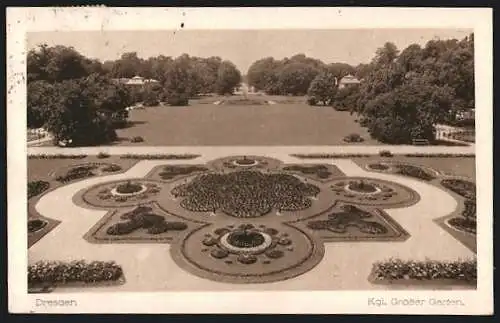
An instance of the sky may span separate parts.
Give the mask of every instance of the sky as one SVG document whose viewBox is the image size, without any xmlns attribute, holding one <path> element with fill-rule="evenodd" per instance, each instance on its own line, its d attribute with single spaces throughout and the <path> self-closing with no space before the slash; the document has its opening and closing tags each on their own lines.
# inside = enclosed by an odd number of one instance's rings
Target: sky
<svg viewBox="0 0 500 323">
<path fill-rule="evenodd" d="M 144 58 L 160 55 L 176 57 L 184 53 L 194 56 L 206 57 L 217 56 L 232 61 L 244 75 L 252 63 L 259 59 L 270 56 L 279 59 L 301 53 L 321 60 L 326 63 L 340 62 L 355 65 L 369 62 L 373 57 L 377 48 L 381 47 L 387 41 L 393 42 L 401 50 L 413 43 L 424 45 L 428 41 L 434 39 L 448 39 L 453 38 L 462 39 L 470 33 L 470 29 L 357 29 L 345 30 L 334 29 L 330 30 L 191 30 L 139 31 L 111 31 L 31 32 L 27 34 L 27 48 L 31 49 L 40 44 L 72 46 L 85 56 L 103 61 L 116 59 L 126 52 L 137 52 L 138 56 Z"/>
</svg>

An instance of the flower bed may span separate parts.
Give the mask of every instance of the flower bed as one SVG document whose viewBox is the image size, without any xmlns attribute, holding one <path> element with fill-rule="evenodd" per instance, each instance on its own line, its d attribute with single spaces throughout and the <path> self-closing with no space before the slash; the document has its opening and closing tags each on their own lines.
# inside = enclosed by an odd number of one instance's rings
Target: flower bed
<svg viewBox="0 0 500 323">
<path fill-rule="evenodd" d="M 435 179 L 435 177 L 419 167 L 411 165 L 397 165 L 397 169 L 396 173 L 406 176 L 407 176 L 427 181 L 431 181 L 431 180 Z"/>
<path fill-rule="evenodd" d="M 179 166 L 173 165 L 175 166 L 165 166 L 159 174 L 160 177 L 164 180 L 169 180 L 181 175 L 190 175 L 191 173 L 207 171 L 208 170 L 206 167 L 202 166 Z"/>
<path fill-rule="evenodd" d="M 36 181 L 28 182 L 28 189 L 27 187 L 28 193 L 28 199 L 38 195 L 47 190 L 50 186 L 49 182 L 38 180 L 40 181 Z"/>
<path fill-rule="evenodd" d="M 107 166 L 106 166 L 101 169 L 104 172 L 116 172 L 122 170 L 122 167 L 116 164 L 111 164 Z"/>
<path fill-rule="evenodd" d="M 448 220 L 448 224 L 457 229 L 458 230 L 466 232 L 473 234 L 476 234 L 477 227 L 477 223 L 475 220 L 462 217 L 454 217 Z"/>
<path fill-rule="evenodd" d="M 349 143 L 357 143 L 362 142 L 365 140 L 359 134 L 355 133 L 347 135 L 343 139 L 343 141 Z"/>
<path fill-rule="evenodd" d="M 96 165 L 91 164 L 87 165 L 79 166 L 69 169 L 65 175 L 57 176 L 56 180 L 62 183 L 67 183 L 67 182 L 79 179 L 95 176 L 94 170 L 99 166 Z"/>
<path fill-rule="evenodd" d="M 370 169 L 382 171 L 387 170 L 390 168 L 388 165 L 379 163 L 372 163 L 374 164 L 369 164 L 368 166 Z"/>
<path fill-rule="evenodd" d="M 475 183 L 468 181 L 460 179 L 444 179 L 441 181 L 441 185 L 450 190 L 462 196 L 467 199 L 475 199 L 476 197 L 476 187 Z"/>
<path fill-rule="evenodd" d="M 38 219 L 33 219 L 35 220 L 29 220 L 27 225 L 28 233 L 33 233 L 38 231 L 42 229 L 48 224 L 47 221 L 42 220 Z"/>
<path fill-rule="evenodd" d="M 418 261 L 394 259 L 387 260 L 389 261 L 378 262 L 373 265 L 372 274 L 372 278 L 376 281 L 422 280 L 452 280 L 466 282 L 476 282 L 477 278 L 477 260 L 460 260 L 447 262 L 427 260 L 428 261 Z"/>
<path fill-rule="evenodd" d="M 114 224 L 107 229 L 106 233 L 110 235 L 122 235 L 129 234 L 141 228 L 147 229 L 147 234 L 158 234 L 170 231 L 181 231 L 187 229 L 187 225 L 183 222 L 167 222 L 164 217 L 153 213 L 152 208 L 148 207 L 138 207 L 133 210 L 121 216 L 122 219 L 127 221 Z"/>
<path fill-rule="evenodd" d="M 28 284 L 29 286 L 45 284 L 61 284 L 73 282 L 93 283 L 107 281 L 118 281 L 123 275 L 122 268 L 114 262 L 96 261 L 91 262 L 79 261 L 65 262 L 55 261 L 51 262 L 45 261 L 41 261 L 29 266 L 28 267 Z"/>
</svg>

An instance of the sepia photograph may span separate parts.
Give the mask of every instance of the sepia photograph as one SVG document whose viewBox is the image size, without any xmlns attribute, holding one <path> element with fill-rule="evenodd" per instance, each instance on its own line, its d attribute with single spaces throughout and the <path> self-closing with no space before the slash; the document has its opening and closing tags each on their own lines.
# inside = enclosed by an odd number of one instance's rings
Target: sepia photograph
<svg viewBox="0 0 500 323">
<path fill-rule="evenodd" d="M 24 281 L 15 292 L 28 299 L 15 308 L 38 312 L 91 311 L 90 299 L 101 313 L 107 309 L 96 300 L 145 293 L 169 293 L 168 300 L 183 291 L 218 298 L 219 294 L 241 292 L 229 310 L 245 312 L 244 295 L 264 303 L 291 293 L 300 293 L 311 302 L 315 291 L 341 298 L 340 292 L 357 292 L 359 313 L 390 312 L 488 313 L 492 308 L 492 251 L 491 160 L 491 88 L 490 35 L 472 23 L 459 25 L 378 26 L 328 25 L 309 28 L 302 26 L 277 28 L 270 26 L 211 28 L 207 17 L 206 28 L 190 26 L 187 11 L 176 10 L 175 27 L 137 28 L 96 28 L 75 9 L 43 15 L 74 17 L 85 27 L 29 29 L 15 43 L 23 50 L 16 59 L 24 65 L 23 92 L 10 92 L 9 112 L 13 97 L 23 97 L 11 108 L 23 111 L 9 114 L 9 135 L 20 147 L 9 153 L 9 192 L 16 190 L 16 215 L 9 219 L 9 234 L 20 244 L 9 244 L 9 263 L 17 262 L 16 280 Z M 265 15 L 267 9 L 242 9 L 250 25 L 253 10 Z M 139 10 L 124 21 L 149 18 Z M 328 296 L 321 296 L 325 306 L 312 311 L 328 312 Z M 491 18 L 491 11 L 479 11 L 475 17 Z M 154 313 L 167 302 L 156 300 Z M 483 132 L 476 142 L 479 121 Z M 478 56 L 479 49 L 486 50 L 486 56 Z M 476 185 L 483 196 L 476 198 Z M 476 66 L 485 57 L 481 70 Z"/>
</svg>

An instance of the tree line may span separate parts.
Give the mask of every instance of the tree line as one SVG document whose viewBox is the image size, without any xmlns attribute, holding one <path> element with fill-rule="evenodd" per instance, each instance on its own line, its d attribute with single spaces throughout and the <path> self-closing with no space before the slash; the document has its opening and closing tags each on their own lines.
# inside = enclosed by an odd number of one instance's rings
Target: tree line
<svg viewBox="0 0 500 323">
<path fill-rule="evenodd" d="M 187 105 L 190 98 L 206 93 L 231 94 L 241 81 L 241 73 L 232 62 L 216 57 L 203 58 L 190 56 L 186 54 L 174 58 L 161 55 L 144 59 L 138 57 L 136 53 L 125 53 L 117 60 L 104 62 L 86 57 L 71 47 L 41 45 L 29 51 L 27 57 L 27 107 L 28 127 L 33 128 L 44 127 L 54 135 L 56 141 L 70 141 L 75 145 L 88 145 L 104 143 L 116 139 L 115 129 L 123 125 L 127 117 L 126 107 L 137 102 L 152 106 L 162 101 L 172 105 Z M 117 80 L 121 78 L 131 78 L 137 75 L 150 79 L 155 79 L 159 83 L 149 83 L 144 86 L 126 86 Z"/>
<path fill-rule="evenodd" d="M 414 43 L 401 51 L 393 43 L 388 42 L 378 49 L 370 63 L 353 66 L 342 63 L 325 64 L 321 61 L 301 54 L 279 60 L 269 57 L 255 61 L 248 70 L 247 78 L 249 85 L 268 94 L 289 95 L 307 95 L 309 104 L 331 106 L 338 110 L 348 110 L 359 115 L 360 124 L 367 127 L 372 137 L 382 142 L 396 144 L 410 143 L 415 139 L 426 139 L 431 141 L 435 138 L 434 127 L 437 123 L 460 124 L 455 112 L 474 108 L 474 36 L 471 34 L 463 39 L 431 40 L 423 46 Z M 352 74 L 362 81 L 359 86 L 338 87 L 339 80 L 348 74 Z"/>
</svg>

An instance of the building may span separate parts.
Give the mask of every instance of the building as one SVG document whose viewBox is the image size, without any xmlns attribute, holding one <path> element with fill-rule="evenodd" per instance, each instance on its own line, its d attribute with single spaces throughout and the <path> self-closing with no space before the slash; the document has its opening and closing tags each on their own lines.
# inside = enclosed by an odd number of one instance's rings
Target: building
<svg viewBox="0 0 500 323">
<path fill-rule="evenodd" d="M 147 79 L 143 77 L 139 76 L 135 76 L 132 78 L 122 78 L 114 79 L 115 81 L 125 85 L 136 86 L 143 86 L 149 84 L 158 84 L 159 82 L 158 80 L 152 79 Z"/>
<path fill-rule="evenodd" d="M 341 89 L 351 86 L 356 86 L 360 84 L 361 82 L 354 76 L 349 74 L 345 76 L 339 81 L 338 88 Z"/>
</svg>

